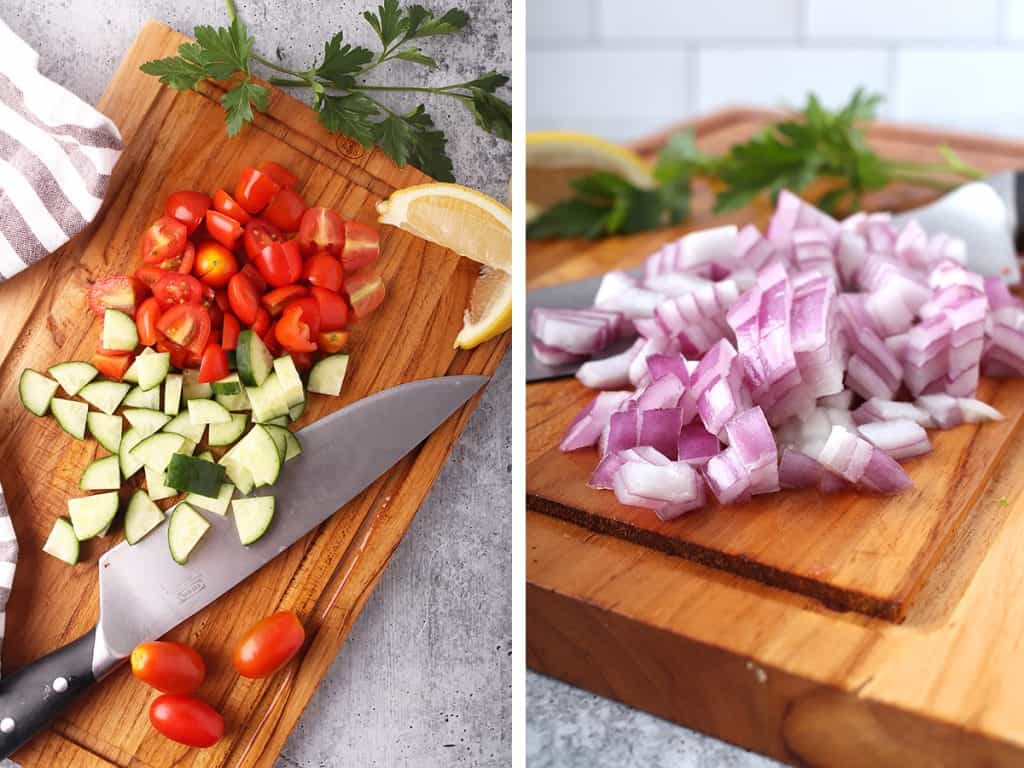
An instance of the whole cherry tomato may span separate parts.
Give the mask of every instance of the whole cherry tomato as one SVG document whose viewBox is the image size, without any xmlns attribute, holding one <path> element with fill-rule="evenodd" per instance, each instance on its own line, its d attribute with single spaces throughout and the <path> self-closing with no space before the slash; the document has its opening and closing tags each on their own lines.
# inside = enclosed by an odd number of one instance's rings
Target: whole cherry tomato
<svg viewBox="0 0 1024 768">
<path fill-rule="evenodd" d="M 232 249 L 243 234 L 243 227 L 238 221 L 218 211 L 211 209 L 206 212 L 206 228 L 211 237 L 226 247 Z"/>
<path fill-rule="evenodd" d="M 383 280 L 376 274 L 370 270 L 365 270 L 346 276 L 344 289 L 348 297 L 353 319 L 357 321 L 362 320 L 381 305 L 385 297 L 385 286 Z"/>
<path fill-rule="evenodd" d="M 302 276 L 302 257 L 297 243 L 292 240 L 273 243 L 265 248 L 253 262 L 268 284 L 277 287 L 295 283 Z"/>
<path fill-rule="evenodd" d="M 160 337 L 157 328 L 157 324 L 162 312 L 160 304 L 155 297 L 149 297 L 141 303 L 135 317 L 140 343 L 145 346 L 153 346 Z"/>
<path fill-rule="evenodd" d="M 234 219 L 243 225 L 249 223 L 251 219 L 250 214 L 233 198 L 224 189 L 218 189 L 214 194 L 213 205 L 216 210 Z"/>
<path fill-rule="evenodd" d="M 303 253 L 312 254 L 321 251 L 326 251 L 332 255 L 339 255 L 344 245 L 345 231 L 345 224 L 339 214 L 332 210 L 324 207 L 311 207 L 304 213 L 300 223 L 298 239 L 299 245 Z"/>
<path fill-rule="evenodd" d="M 257 312 L 260 308 L 260 293 L 250 278 L 242 271 L 232 277 L 228 285 L 228 296 L 232 311 L 241 322 L 247 326 L 251 326 L 256 318 Z"/>
<path fill-rule="evenodd" d="M 284 239 L 284 235 L 277 227 L 262 219 L 255 219 L 246 227 L 243 239 L 247 257 L 251 261 L 255 261 L 265 247 Z"/>
<path fill-rule="evenodd" d="M 282 188 L 294 188 L 298 185 L 299 179 L 289 171 L 281 165 L 272 161 L 264 161 L 258 167 L 259 171 L 269 176 Z"/>
<path fill-rule="evenodd" d="M 222 321 L 222 347 L 226 350 L 232 350 L 236 349 L 238 336 L 241 330 L 239 321 L 235 316 L 225 311 Z"/>
<path fill-rule="evenodd" d="M 293 299 L 308 295 L 308 289 L 304 286 L 293 284 L 279 287 L 263 295 L 261 301 L 264 306 L 272 317 L 276 317 L 283 309 L 284 305 Z"/>
<path fill-rule="evenodd" d="M 167 199 L 165 210 L 165 215 L 181 222 L 186 226 L 188 234 L 192 234 L 200 225 L 203 221 L 206 211 L 210 208 L 213 201 L 206 195 L 193 191 L 179 191 L 171 194 Z"/>
<path fill-rule="evenodd" d="M 302 322 L 302 307 L 293 304 L 288 305 L 283 312 L 275 327 L 275 335 L 278 342 L 289 352 L 311 352 L 316 351 L 317 347 L 314 334 L 307 323 Z"/>
<path fill-rule="evenodd" d="M 280 187 L 270 175 L 261 172 L 255 168 L 246 166 L 241 170 L 235 189 L 235 198 L 242 207 L 251 214 L 256 214 L 266 207 L 275 193 L 279 191 Z"/>
<path fill-rule="evenodd" d="M 176 219 L 164 215 L 151 225 L 144 233 L 140 245 L 140 251 L 143 261 L 148 264 L 157 264 L 178 255 L 185 249 L 188 232 L 186 225 Z"/>
<path fill-rule="evenodd" d="M 341 263 L 326 252 L 319 252 L 309 257 L 304 265 L 303 278 L 312 285 L 319 286 L 334 291 L 339 291 L 343 285 L 344 273 Z"/>
<path fill-rule="evenodd" d="M 289 611 L 281 611 L 261 620 L 251 627 L 240 640 L 234 651 L 233 660 L 236 671 L 243 677 L 252 678 L 261 678 L 269 676 L 285 665 L 301 648 L 305 639 L 303 626 L 295 614 Z"/>
<path fill-rule="evenodd" d="M 201 355 L 206 346 L 211 330 L 211 323 L 208 311 L 199 304 L 180 304 L 173 306 L 164 312 L 158 322 L 158 330 L 170 341 L 194 355 Z"/>
<path fill-rule="evenodd" d="M 344 224 L 344 244 L 340 253 L 340 259 L 346 273 L 357 271 L 374 263 L 380 255 L 380 238 L 377 229 L 365 223 L 347 220 Z"/>
<path fill-rule="evenodd" d="M 201 304 L 203 297 L 203 288 L 199 281 L 190 275 L 185 275 L 175 272 L 165 272 L 152 287 L 153 295 L 163 308 L 178 304 Z"/>
<path fill-rule="evenodd" d="M 88 294 L 88 304 L 94 315 L 102 317 L 107 309 L 116 309 L 130 315 L 134 315 L 136 307 L 147 291 L 144 283 L 134 277 L 123 276 L 100 279 L 91 285 Z"/>
<path fill-rule="evenodd" d="M 219 343 L 208 342 L 204 349 L 199 370 L 198 381 L 204 383 L 216 381 L 225 377 L 230 373 L 227 357 L 225 351 Z"/>
<path fill-rule="evenodd" d="M 219 713 L 203 700 L 189 694 L 167 693 L 156 698 L 150 706 L 149 715 L 150 721 L 154 728 L 169 739 L 193 747 L 204 748 L 212 746 L 220 739 L 224 731 L 224 722 Z"/>
<path fill-rule="evenodd" d="M 165 641 L 154 641 L 141 643 L 132 652 L 130 657 L 132 673 L 136 678 L 165 693 L 189 693 L 197 689 L 205 678 L 206 670 L 205 665 L 199 653 L 189 646 L 180 643 Z"/>
<path fill-rule="evenodd" d="M 348 316 L 348 306 L 344 298 L 336 292 L 316 286 L 309 289 L 319 308 L 320 324 L 320 331 L 327 331 L 339 330 L 345 326 Z"/>
<path fill-rule="evenodd" d="M 106 377 L 118 381 L 120 381 L 132 363 L 134 356 L 130 354 L 111 354 L 97 353 L 92 356 L 91 361 L 92 365 L 102 374 Z"/>
<path fill-rule="evenodd" d="M 234 252 L 217 242 L 207 241 L 200 245 L 197 253 L 193 271 L 205 285 L 219 288 L 227 285 L 231 277 L 238 272 L 238 264 Z"/>
<path fill-rule="evenodd" d="M 318 349 L 326 354 L 334 354 L 343 350 L 347 342 L 349 335 L 348 331 L 336 330 L 330 331 L 323 331 L 318 335 L 317 342 Z"/>
<path fill-rule="evenodd" d="M 294 189 L 286 187 L 279 190 L 270 201 L 261 214 L 262 218 L 278 227 L 285 232 L 294 232 L 298 230 L 303 215 L 307 207 L 304 200 Z"/>
</svg>

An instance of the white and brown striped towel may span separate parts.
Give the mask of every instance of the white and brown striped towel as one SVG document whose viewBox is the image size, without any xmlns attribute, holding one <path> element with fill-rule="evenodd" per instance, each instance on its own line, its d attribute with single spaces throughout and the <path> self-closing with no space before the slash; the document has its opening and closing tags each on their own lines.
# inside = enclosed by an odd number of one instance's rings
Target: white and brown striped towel
<svg viewBox="0 0 1024 768">
<path fill-rule="evenodd" d="M 8 278 L 51 253 L 83 229 L 96 216 L 109 185 L 110 174 L 124 147 L 118 130 L 112 122 L 82 100 L 37 72 L 38 54 L 0 20 L 0 280 Z"/>
</svg>

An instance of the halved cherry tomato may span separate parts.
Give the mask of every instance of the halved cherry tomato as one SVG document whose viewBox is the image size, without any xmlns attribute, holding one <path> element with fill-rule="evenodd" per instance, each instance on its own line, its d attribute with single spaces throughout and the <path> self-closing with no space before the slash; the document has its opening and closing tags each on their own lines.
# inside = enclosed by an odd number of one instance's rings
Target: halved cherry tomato
<svg viewBox="0 0 1024 768">
<path fill-rule="evenodd" d="M 142 282 L 134 277 L 126 276 L 118 276 L 99 280 L 91 285 L 88 294 L 88 303 L 95 316 L 102 317 L 107 309 L 117 309 L 130 315 L 134 315 L 137 305 L 146 292 L 146 287 Z"/>
<path fill-rule="evenodd" d="M 189 242 L 182 254 L 180 264 L 177 271 L 183 274 L 188 274 L 192 271 L 195 259 L 196 251 L 194 244 Z"/>
<path fill-rule="evenodd" d="M 243 271 L 231 277 L 228 286 L 228 296 L 232 311 L 241 322 L 247 326 L 251 326 L 256 318 L 257 312 L 260 307 L 260 294 L 257 288 Z"/>
<path fill-rule="evenodd" d="M 253 322 L 251 326 L 252 331 L 257 335 L 262 337 L 270 327 L 271 323 L 271 317 L 265 308 L 260 307 L 257 311 Z"/>
<path fill-rule="evenodd" d="M 200 304 L 203 297 L 203 287 L 195 277 L 174 272 L 165 272 L 152 287 L 153 294 L 163 308 L 178 304 Z"/>
<path fill-rule="evenodd" d="M 277 227 L 262 219 L 255 219 L 245 228 L 244 243 L 247 257 L 251 261 L 255 261 L 265 247 L 284 239 L 284 235 Z"/>
<path fill-rule="evenodd" d="M 319 286 L 330 290 L 337 291 L 341 290 L 344 278 L 344 272 L 340 262 L 325 252 L 319 252 L 309 257 L 305 263 L 303 273 L 303 278 L 312 285 Z"/>
<path fill-rule="evenodd" d="M 156 698 L 152 703 L 149 710 L 150 721 L 154 728 L 169 739 L 193 747 L 204 748 L 212 746 L 220 739 L 224 731 L 224 721 L 220 714 L 204 701 L 190 694 L 168 693 Z"/>
<path fill-rule="evenodd" d="M 215 291 L 215 302 L 220 309 L 224 312 L 230 312 L 230 305 L 226 288 L 221 288 Z"/>
<path fill-rule="evenodd" d="M 242 225 L 234 219 L 218 211 L 211 209 L 206 212 L 206 224 L 207 230 L 211 237 L 228 248 L 233 248 L 244 231 Z"/>
<path fill-rule="evenodd" d="M 165 215 L 179 221 L 186 226 L 188 234 L 192 234 L 203 221 L 206 212 L 213 202 L 207 195 L 193 191 L 179 191 L 171 194 L 167 199 L 165 206 Z"/>
<path fill-rule="evenodd" d="M 182 347 L 166 339 L 161 338 L 156 343 L 156 348 L 158 352 L 165 352 L 169 354 L 171 364 L 176 368 L 183 369 L 187 367 L 188 355 L 188 351 Z"/>
<path fill-rule="evenodd" d="M 226 286 L 233 275 L 238 272 L 238 264 L 234 252 L 217 242 L 207 241 L 200 245 L 196 256 L 194 272 L 202 282 L 209 286 L 216 287 Z"/>
<path fill-rule="evenodd" d="M 234 219 L 244 225 L 250 222 L 252 217 L 236 200 L 223 189 L 218 189 L 214 194 L 213 201 L 213 205 L 216 210 Z"/>
<path fill-rule="evenodd" d="M 162 277 L 166 271 L 157 266 L 144 266 L 136 271 L 134 277 L 149 289 Z"/>
<path fill-rule="evenodd" d="M 278 287 L 294 283 L 302 276 L 302 257 L 296 242 L 292 240 L 283 242 L 277 242 L 267 246 L 253 262 L 268 284 Z"/>
<path fill-rule="evenodd" d="M 258 167 L 259 171 L 271 177 L 277 184 L 283 188 L 293 188 L 298 185 L 299 179 L 289 171 L 281 165 L 272 161 L 264 161 Z"/>
<path fill-rule="evenodd" d="M 261 214 L 264 219 L 273 224 L 285 232 L 293 232 L 297 231 L 304 213 L 307 207 L 302 197 L 293 189 L 285 187 L 281 189 L 275 194 Z"/>
<path fill-rule="evenodd" d="M 377 229 L 365 223 L 354 221 L 344 221 L 344 244 L 340 253 L 340 259 L 346 273 L 357 271 L 374 263 L 380 255 L 380 237 Z"/>
<path fill-rule="evenodd" d="M 241 170 L 235 189 L 235 198 L 242 207 L 251 214 L 255 214 L 264 209 L 281 186 L 269 175 L 264 173 L 255 168 L 246 166 Z"/>
<path fill-rule="evenodd" d="M 336 292 L 316 286 L 309 289 L 319 308 L 320 324 L 320 331 L 331 331 L 343 328 L 347 321 L 348 315 L 348 306 L 344 298 Z"/>
<path fill-rule="evenodd" d="M 349 301 L 353 320 L 358 321 L 363 319 L 380 306 L 385 297 L 385 286 L 383 280 L 376 274 L 370 270 L 364 270 L 351 275 L 347 275 L 344 288 Z"/>
<path fill-rule="evenodd" d="M 319 304 L 313 297 L 300 297 L 291 301 L 285 308 L 286 311 L 289 306 L 297 306 L 301 307 L 301 321 L 310 328 L 310 338 L 315 341 L 317 335 L 321 329 L 321 321 Z"/>
<path fill-rule="evenodd" d="M 261 339 L 268 350 L 274 357 L 280 356 L 283 351 L 276 338 L 276 324 L 268 328 L 265 333 L 261 335 Z"/>
<path fill-rule="evenodd" d="M 317 341 L 318 350 L 327 354 L 334 354 L 343 350 L 347 342 L 349 335 L 348 331 L 336 330 L 329 331 L 321 331 L 318 336 Z"/>
<path fill-rule="evenodd" d="M 289 354 L 297 368 L 301 371 L 306 371 L 310 370 L 313 364 L 313 354 L 308 352 L 290 352 Z"/>
<path fill-rule="evenodd" d="M 132 673 L 138 679 L 164 693 L 189 693 L 197 689 L 205 678 L 206 670 L 204 662 L 198 652 L 189 646 L 180 643 L 165 641 L 153 641 L 140 644 L 133 650 L 130 657 Z"/>
<path fill-rule="evenodd" d="M 298 239 L 299 245 L 304 254 L 310 254 L 320 251 L 326 251 L 333 255 L 339 254 L 344 244 L 345 232 L 343 219 L 334 211 L 324 207 L 311 207 L 304 213 L 300 223 Z"/>
<path fill-rule="evenodd" d="M 216 381 L 227 376 L 230 371 L 225 351 L 219 343 L 209 342 L 202 353 L 202 358 L 199 370 L 198 381 L 204 383 Z"/>
<path fill-rule="evenodd" d="M 160 304 L 154 296 L 143 301 L 139 307 L 135 317 L 140 343 L 145 346 L 153 346 L 160 337 L 157 328 L 157 324 L 162 312 Z"/>
<path fill-rule="evenodd" d="M 261 293 L 265 292 L 267 288 L 267 284 L 266 281 L 255 266 L 251 263 L 246 263 L 239 272 L 246 276 Z"/>
<path fill-rule="evenodd" d="M 307 352 L 317 351 L 317 344 L 313 340 L 315 336 L 308 325 L 302 321 L 303 308 L 296 303 L 292 303 L 286 307 L 275 328 L 275 335 L 279 343 L 288 351 Z"/>
<path fill-rule="evenodd" d="M 241 329 L 238 319 L 233 315 L 225 312 L 223 317 L 222 326 L 222 347 L 226 350 L 234 350 L 237 346 L 237 340 Z"/>
<path fill-rule="evenodd" d="M 289 611 L 281 611 L 259 621 L 245 633 L 234 650 L 233 661 L 236 670 L 241 676 L 249 678 L 264 678 L 274 673 L 284 666 L 301 648 L 305 639 L 304 628 L 295 614 Z"/>
<path fill-rule="evenodd" d="M 111 354 L 97 353 L 92 356 L 91 361 L 92 365 L 102 374 L 106 377 L 115 380 L 120 381 L 132 363 L 134 355 L 128 354 Z"/>
<path fill-rule="evenodd" d="M 279 287 L 267 293 L 262 297 L 261 301 L 264 306 L 272 317 L 276 317 L 282 310 L 285 304 L 293 299 L 308 295 L 308 289 L 302 285 L 293 284 Z"/>
<path fill-rule="evenodd" d="M 180 304 L 171 307 L 161 317 L 158 322 L 158 330 L 170 341 L 185 349 L 189 353 L 196 355 L 201 355 L 207 344 L 211 330 L 211 323 L 208 311 L 203 307 L 197 304 Z"/>
<path fill-rule="evenodd" d="M 213 328 L 210 333 L 207 343 L 207 349 L 212 345 L 216 345 L 221 346 L 221 333 L 219 329 Z M 205 348 L 204 353 L 205 355 Z"/>
<path fill-rule="evenodd" d="M 140 250 L 143 261 L 148 264 L 158 264 L 167 259 L 175 257 L 185 249 L 188 232 L 185 224 L 169 216 L 163 216 L 151 225 L 143 235 L 140 245 Z"/>
</svg>

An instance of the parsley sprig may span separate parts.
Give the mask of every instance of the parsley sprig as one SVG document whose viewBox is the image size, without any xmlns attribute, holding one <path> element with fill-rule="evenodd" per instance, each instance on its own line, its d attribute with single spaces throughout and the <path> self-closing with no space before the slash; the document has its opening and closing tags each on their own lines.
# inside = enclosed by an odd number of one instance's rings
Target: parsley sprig
<svg viewBox="0 0 1024 768">
<path fill-rule="evenodd" d="M 224 0 L 232 21 L 229 27 L 198 26 L 194 30 L 195 41 L 180 45 L 177 56 L 147 61 L 140 68 L 175 90 L 194 89 L 204 79 L 232 81 L 232 86 L 222 97 L 228 136 L 234 136 L 253 118 L 253 109 L 265 111 L 271 92 L 254 78 L 254 62 L 279 74 L 268 79 L 278 87 L 311 89 L 321 123 L 330 131 L 347 135 L 367 147 L 378 146 L 400 166 L 411 163 L 440 181 L 454 181 L 452 162 L 446 151 L 446 138 L 422 103 L 409 112 L 395 111 L 373 94 L 395 91 L 430 94 L 458 100 L 473 114 L 477 126 L 500 138 L 511 140 L 511 105 L 495 93 L 510 80 L 506 74 L 490 71 L 472 80 L 439 87 L 382 85 L 366 82 L 365 77 L 388 61 L 403 60 L 434 70 L 438 62 L 419 46 L 424 39 L 457 33 L 465 28 L 470 18 L 460 9 L 451 9 L 438 17 L 419 4 L 401 8 L 397 0 L 386 0 L 375 10 L 362 14 L 380 40 L 380 52 L 346 43 L 340 30 L 325 43 L 322 57 L 306 70 L 291 70 L 252 51 L 254 40 L 236 12 L 232 0 Z"/>
<path fill-rule="evenodd" d="M 626 234 L 682 222 L 689 216 L 690 186 L 695 178 L 710 180 L 716 190 L 714 210 L 721 213 L 743 207 L 763 193 L 774 197 L 783 189 L 800 192 L 817 179 L 829 180 L 828 189 L 814 202 L 829 212 L 849 211 L 858 208 L 865 193 L 898 181 L 944 189 L 951 188 L 950 175 L 964 179 L 982 178 L 983 172 L 962 161 L 947 145 L 938 147 L 943 163 L 908 163 L 883 159 L 868 146 L 861 125 L 874 117 L 882 97 L 858 89 L 846 105 L 837 111 L 826 110 L 815 95 L 810 93 L 805 108 L 796 117 L 775 123 L 746 142 L 732 146 L 724 155 L 706 154 L 697 149 L 692 130 L 674 134 L 658 156 L 653 172 L 656 188 L 644 190 L 613 174 L 601 171 L 572 181 L 575 196 L 550 208 L 530 223 L 527 233 L 530 238 L 557 236 L 595 237 L 614 234 Z"/>
</svg>

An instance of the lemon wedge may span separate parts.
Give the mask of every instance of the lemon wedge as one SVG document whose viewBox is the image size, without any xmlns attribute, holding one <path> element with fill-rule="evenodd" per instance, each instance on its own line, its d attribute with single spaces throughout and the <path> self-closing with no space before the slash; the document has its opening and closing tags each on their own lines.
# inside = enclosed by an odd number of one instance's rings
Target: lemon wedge
<svg viewBox="0 0 1024 768">
<path fill-rule="evenodd" d="M 464 325 L 455 342 L 455 346 L 464 349 L 471 349 L 511 328 L 512 322 L 512 276 L 505 271 L 483 266 L 470 298 L 470 305 L 464 316 Z"/>
</svg>

